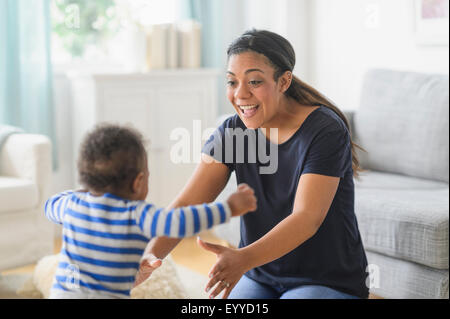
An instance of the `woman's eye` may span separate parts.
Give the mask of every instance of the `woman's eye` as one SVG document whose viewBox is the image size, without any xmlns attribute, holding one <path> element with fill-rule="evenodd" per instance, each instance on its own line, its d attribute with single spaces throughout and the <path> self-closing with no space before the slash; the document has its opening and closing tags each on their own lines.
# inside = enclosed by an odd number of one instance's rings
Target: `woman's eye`
<svg viewBox="0 0 450 319">
<path fill-rule="evenodd" d="M 253 86 L 256 86 L 262 83 L 262 81 L 256 80 L 251 80 L 253 81 L 249 81 L 249 84 Z"/>
<path fill-rule="evenodd" d="M 235 82 L 230 80 L 228 81 L 227 82 L 228 87 L 229 86 L 233 86 L 235 83 Z"/>
</svg>

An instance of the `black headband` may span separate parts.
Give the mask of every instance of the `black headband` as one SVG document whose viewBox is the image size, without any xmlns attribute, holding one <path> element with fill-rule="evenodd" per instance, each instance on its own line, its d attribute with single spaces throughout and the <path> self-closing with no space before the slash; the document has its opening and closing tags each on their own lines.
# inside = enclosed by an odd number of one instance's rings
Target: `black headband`
<svg viewBox="0 0 450 319">
<path fill-rule="evenodd" d="M 256 36 L 251 34 L 245 34 L 233 44 L 230 47 L 229 54 L 235 52 L 250 50 L 266 56 L 269 60 L 283 71 L 293 71 L 295 64 L 295 55 L 290 60 L 288 56 L 292 56 L 293 52 L 290 54 L 286 50 L 277 40 L 264 34 L 260 33 Z"/>
</svg>

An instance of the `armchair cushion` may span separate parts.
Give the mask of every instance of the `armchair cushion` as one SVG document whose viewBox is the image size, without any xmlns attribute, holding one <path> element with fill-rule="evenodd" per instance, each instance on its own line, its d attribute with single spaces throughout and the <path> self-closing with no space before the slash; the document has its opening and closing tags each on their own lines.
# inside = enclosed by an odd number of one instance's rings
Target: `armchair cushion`
<svg viewBox="0 0 450 319">
<path fill-rule="evenodd" d="M 37 207 L 39 199 L 37 185 L 30 180 L 10 177 L 0 177 L 0 214 L 6 212 L 11 212 L 30 209 Z"/>
<path fill-rule="evenodd" d="M 49 195 L 49 189 L 52 169 L 51 144 L 49 138 L 43 135 L 33 134 L 12 134 L 6 141 L 0 151 L 0 176 L 5 177 L 11 177 L 29 180 L 37 185 L 40 200 L 39 204 L 43 204 Z"/>
</svg>

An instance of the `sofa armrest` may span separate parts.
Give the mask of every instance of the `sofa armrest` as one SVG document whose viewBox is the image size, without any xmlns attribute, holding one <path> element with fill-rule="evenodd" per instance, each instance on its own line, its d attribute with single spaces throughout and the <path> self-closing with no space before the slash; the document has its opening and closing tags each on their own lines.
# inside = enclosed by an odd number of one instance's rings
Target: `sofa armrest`
<svg viewBox="0 0 450 319">
<path fill-rule="evenodd" d="M 27 179 L 35 182 L 38 187 L 40 202 L 48 195 L 51 178 L 52 170 L 51 142 L 47 136 L 35 134 L 12 134 L 6 141 L 0 151 L 0 175 Z"/>
</svg>

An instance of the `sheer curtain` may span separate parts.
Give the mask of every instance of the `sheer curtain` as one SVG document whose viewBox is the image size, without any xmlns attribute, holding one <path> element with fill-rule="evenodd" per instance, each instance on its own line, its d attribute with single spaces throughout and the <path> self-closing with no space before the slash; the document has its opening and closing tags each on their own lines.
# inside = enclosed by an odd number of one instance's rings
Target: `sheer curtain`
<svg viewBox="0 0 450 319">
<path fill-rule="evenodd" d="M 49 0 L 0 0 L 0 124 L 6 124 L 20 127 L 29 133 L 37 133 L 47 135 L 52 141 L 54 153 L 53 158 L 56 167 L 56 157 L 55 146 L 53 101 L 52 88 L 52 75 L 50 53 L 50 7 Z"/>
<path fill-rule="evenodd" d="M 222 30 L 223 23 L 222 16 L 224 2 L 221 0 L 187 0 L 185 3 L 185 13 L 186 17 L 196 20 L 202 24 L 202 66 L 207 67 L 222 68 L 224 63 L 225 52 L 225 47 L 222 38 L 223 33 Z"/>
</svg>

